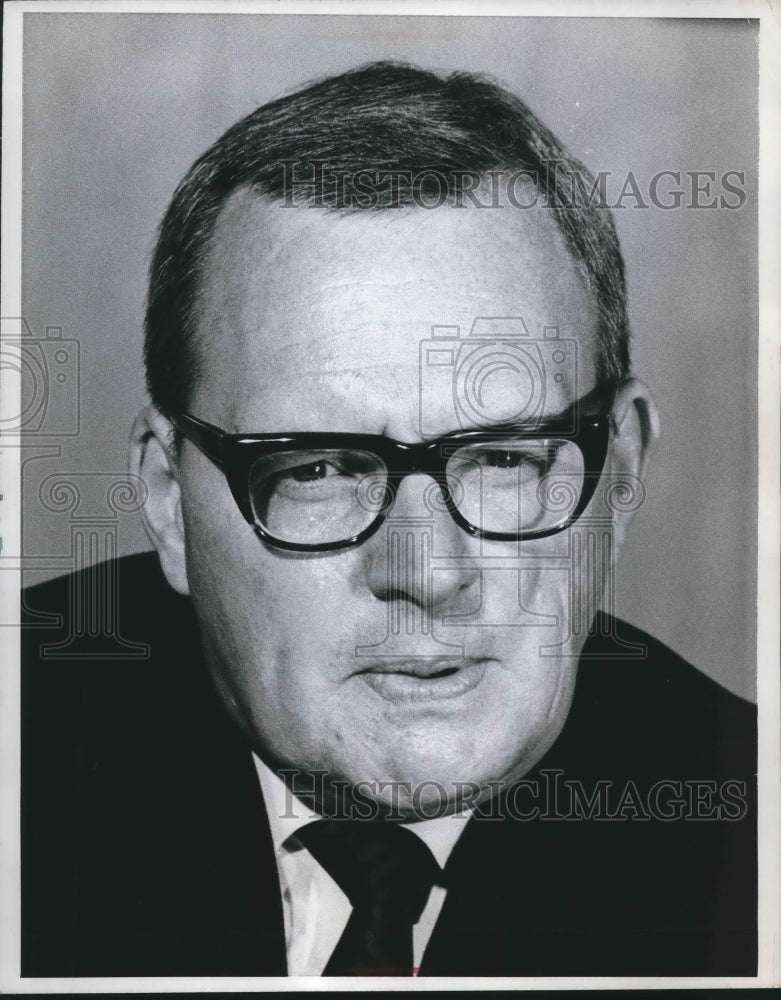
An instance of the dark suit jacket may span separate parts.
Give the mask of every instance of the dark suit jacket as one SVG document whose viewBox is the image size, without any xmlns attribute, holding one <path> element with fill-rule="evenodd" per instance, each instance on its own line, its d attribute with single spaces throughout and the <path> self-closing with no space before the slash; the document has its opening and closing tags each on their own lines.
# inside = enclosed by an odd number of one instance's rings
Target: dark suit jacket
<svg viewBox="0 0 781 1000">
<path fill-rule="evenodd" d="M 22 700 L 23 975 L 285 975 L 286 966 L 280 892 L 265 813 L 250 753 L 215 697 L 203 663 L 192 606 L 168 588 L 153 555 L 120 560 L 114 578 L 105 565 L 27 591 Z M 720 688 L 657 641 L 622 622 L 600 615 L 581 662 L 572 711 L 557 743 L 517 790 L 469 823 L 450 860 L 446 902 L 424 958 L 422 975 L 756 975 L 755 720 L 753 707 Z M 116 641 L 89 635 L 82 610 L 107 583 L 120 616 L 108 622 Z M 138 650 L 122 643 L 148 643 L 147 657 L 122 659 Z"/>
</svg>

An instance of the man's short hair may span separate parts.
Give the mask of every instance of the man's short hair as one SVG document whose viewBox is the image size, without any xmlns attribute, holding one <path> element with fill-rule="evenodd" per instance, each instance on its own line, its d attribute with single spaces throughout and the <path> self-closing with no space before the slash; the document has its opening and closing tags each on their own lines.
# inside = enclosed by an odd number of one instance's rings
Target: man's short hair
<svg viewBox="0 0 781 1000">
<path fill-rule="evenodd" d="M 167 416 L 187 409 L 191 393 L 201 373 L 195 334 L 202 272 L 219 211 L 233 192 L 247 187 L 266 200 L 290 206 L 303 204 L 329 211 L 383 211 L 408 207 L 492 205 L 491 197 L 479 199 L 477 182 L 515 175 L 515 184 L 534 185 L 543 205 L 549 206 L 578 270 L 592 294 L 597 308 L 597 376 L 603 386 L 615 385 L 629 374 L 629 337 L 623 261 L 609 209 L 593 204 L 595 181 L 585 166 L 571 156 L 524 102 L 483 77 L 461 72 L 444 77 L 402 63 L 378 62 L 321 81 L 259 108 L 233 126 L 195 163 L 177 189 L 162 222 L 150 271 L 145 350 L 148 389 L 155 405 Z M 524 204 L 515 194 L 516 211 Z"/>
</svg>

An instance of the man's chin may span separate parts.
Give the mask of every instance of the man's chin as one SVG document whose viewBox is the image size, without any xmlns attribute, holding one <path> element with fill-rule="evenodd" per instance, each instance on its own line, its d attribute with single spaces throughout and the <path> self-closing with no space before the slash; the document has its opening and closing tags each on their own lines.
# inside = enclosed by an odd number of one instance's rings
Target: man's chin
<svg viewBox="0 0 781 1000">
<path fill-rule="evenodd" d="M 325 817 L 349 820 L 413 822 L 431 820 L 467 811 L 497 795 L 513 780 L 518 780 L 529 768 L 520 764 L 478 770 L 472 765 L 467 773 L 459 777 L 459 769 L 450 762 L 440 764 L 438 768 L 422 767 L 419 761 L 404 768 L 397 765 L 387 770 L 378 768 L 374 773 L 412 775 L 408 777 L 367 778 L 322 768 L 302 769 L 284 769 L 289 789 L 307 808 Z"/>
</svg>

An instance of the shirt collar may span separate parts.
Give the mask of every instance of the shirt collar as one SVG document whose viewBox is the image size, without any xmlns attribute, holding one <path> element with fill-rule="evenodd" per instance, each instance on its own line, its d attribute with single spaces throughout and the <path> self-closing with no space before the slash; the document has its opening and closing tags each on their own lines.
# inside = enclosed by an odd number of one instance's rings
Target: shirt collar
<svg viewBox="0 0 781 1000">
<path fill-rule="evenodd" d="M 307 806 L 289 790 L 282 778 L 256 755 L 252 754 L 266 807 L 275 854 L 279 857 L 298 848 L 297 842 L 289 840 L 302 827 L 322 817 Z M 417 822 L 400 824 L 420 837 L 429 848 L 440 866 L 444 868 L 455 846 L 471 816 L 471 810 Z"/>
</svg>

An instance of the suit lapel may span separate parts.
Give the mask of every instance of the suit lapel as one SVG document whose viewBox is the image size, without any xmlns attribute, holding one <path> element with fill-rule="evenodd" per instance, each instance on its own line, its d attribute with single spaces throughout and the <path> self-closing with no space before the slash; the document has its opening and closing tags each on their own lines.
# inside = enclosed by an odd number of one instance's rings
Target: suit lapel
<svg viewBox="0 0 781 1000">
<path fill-rule="evenodd" d="M 173 665 L 164 673 L 151 664 L 138 667 L 120 689 L 120 675 L 108 666 L 93 672 L 88 684 L 82 684 L 81 722 L 84 735 L 78 764 L 78 877 L 74 883 L 76 924 L 75 975 L 286 975 L 285 943 L 279 884 L 268 823 L 251 754 L 216 697 L 206 674 L 193 659 L 180 674 Z M 122 714 L 112 711 L 118 697 L 125 703 Z"/>
<path fill-rule="evenodd" d="M 180 838 L 185 858 L 185 871 L 202 882 L 202 893 L 188 894 L 195 911 L 191 919 L 183 913 L 181 918 L 193 929 L 193 945 L 201 952 L 213 975 L 285 975 L 287 971 L 280 887 L 269 824 L 251 753 L 212 694 L 205 713 L 198 717 L 200 742 L 193 741 L 194 754 L 189 763 L 194 780 L 185 783 L 182 815 L 190 819 L 180 823 Z M 209 730 L 209 738 L 204 740 L 204 728 Z M 203 704 L 211 694 L 210 685 Z"/>
</svg>

